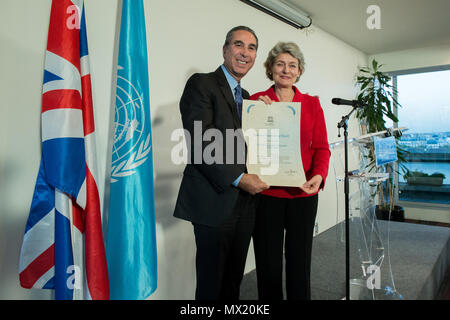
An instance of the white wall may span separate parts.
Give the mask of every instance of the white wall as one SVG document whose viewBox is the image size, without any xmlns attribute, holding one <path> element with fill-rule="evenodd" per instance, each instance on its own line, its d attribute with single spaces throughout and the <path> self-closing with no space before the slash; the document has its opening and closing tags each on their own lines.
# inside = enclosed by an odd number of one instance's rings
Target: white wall
<svg viewBox="0 0 450 320">
<path fill-rule="evenodd" d="M 16 298 L 23 299 L 48 298 L 48 292 L 34 292 L 21 289 L 18 285 L 18 256 L 26 221 L 27 212 L 29 208 L 40 159 L 39 129 L 40 121 L 40 94 L 42 86 L 42 75 L 43 55 L 46 45 L 46 29 L 48 25 L 50 1 L 43 1 L 39 3 L 32 1 L 10 1 L 3 1 L 0 13 L 1 28 L 0 33 L 1 48 L 0 67 L 1 73 L 0 82 L 1 94 L 0 105 L 1 132 L 0 159 L 0 294 L 0 299 Z"/>
<path fill-rule="evenodd" d="M 415 220 L 430 221 L 446 223 L 450 223 L 450 211 L 448 207 L 440 207 L 436 208 L 436 206 L 431 205 L 427 204 L 423 204 L 409 203 L 403 202 L 400 204 L 404 207 L 405 213 L 405 218 Z"/>
<path fill-rule="evenodd" d="M 236 0 L 225 1 L 217 0 L 144 0 L 147 26 L 149 61 L 151 111 L 153 122 L 154 160 L 156 175 L 156 205 L 159 279 L 158 288 L 151 299 L 190 299 L 194 298 L 195 278 L 194 260 L 195 248 L 191 223 L 172 218 L 172 214 L 183 167 L 173 165 L 170 160 L 170 150 L 177 142 L 170 142 L 170 135 L 173 129 L 181 127 L 178 103 L 187 79 L 193 72 L 210 72 L 223 62 L 221 50 L 226 32 L 236 25 L 247 25 L 253 28 L 259 37 L 260 44 L 255 66 L 243 80 L 243 86 L 252 93 L 266 88 L 271 84 L 264 76 L 263 63 L 270 48 L 278 41 L 296 41 L 300 46 L 306 58 L 306 71 L 298 84 L 300 90 L 320 97 L 326 120 L 330 143 L 338 140 L 336 124 L 349 109 L 330 105 L 331 97 L 353 98 L 356 94 L 354 83 L 357 67 L 366 64 L 367 56 L 314 26 L 305 31 L 295 29 Z M 19 253 L 40 159 L 40 117 L 44 51 L 45 51 L 51 0 L 3 0 L 0 13 L 1 72 L 0 85 L 2 92 L 0 114 L 2 122 L 0 144 L 0 299 L 44 299 L 52 297 L 48 291 L 24 290 L 19 286 L 17 273 Z M 106 175 L 111 93 L 112 67 L 117 0 L 85 0 L 96 125 L 100 178 L 104 180 Z M 318 219 L 320 233 L 336 223 L 334 177 L 331 170 L 325 190 L 320 197 Z M 350 121 L 350 136 L 356 136 L 359 131 L 356 120 Z M 253 251 L 250 249 L 246 272 L 254 268 Z M 101 199 L 106 188 L 100 183 Z"/>
<path fill-rule="evenodd" d="M 395 71 L 412 69 L 432 67 L 447 65 L 450 65 L 450 45 L 438 46 L 428 47 L 384 53 L 374 55 L 369 57 L 370 60 L 374 58 L 380 63 L 384 64 L 383 71 L 387 72 L 390 71 Z"/>
</svg>

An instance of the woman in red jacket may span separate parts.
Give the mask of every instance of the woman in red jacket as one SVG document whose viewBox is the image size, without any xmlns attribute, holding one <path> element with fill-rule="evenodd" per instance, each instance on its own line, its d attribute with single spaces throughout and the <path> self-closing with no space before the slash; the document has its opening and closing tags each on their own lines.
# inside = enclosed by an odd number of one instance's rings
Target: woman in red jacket
<svg viewBox="0 0 450 320">
<path fill-rule="evenodd" d="M 319 188 L 323 189 L 328 172 L 330 154 L 323 111 L 318 98 L 302 93 L 294 86 L 304 71 L 304 58 L 298 46 L 292 42 L 280 42 L 269 52 L 265 65 L 267 77 L 275 83 L 268 90 L 254 94 L 249 99 L 263 101 L 267 104 L 274 102 L 301 102 L 301 156 L 307 181 L 301 188 L 289 187 L 271 187 L 261 193 L 257 211 L 255 228 L 253 237 L 256 265 L 259 299 L 270 300 L 283 300 L 282 286 L 283 244 L 285 253 L 286 267 L 286 285 L 287 299 L 310 299 L 310 272 L 313 231 L 317 210 Z"/>
</svg>

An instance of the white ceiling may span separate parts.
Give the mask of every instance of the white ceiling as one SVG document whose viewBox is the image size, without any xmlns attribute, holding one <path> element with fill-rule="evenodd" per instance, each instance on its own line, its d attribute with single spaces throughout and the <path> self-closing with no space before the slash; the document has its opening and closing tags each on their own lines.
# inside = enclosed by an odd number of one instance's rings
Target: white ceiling
<svg viewBox="0 0 450 320">
<path fill-rule="evenodd" d="M 394 51 L 450 44 L 450 0 L 282 0 L 292 6 L 296 6 L 309 14 L 312 19 L 313 24 L 351 45 L 370 55 Z M 366 23 L 371 14 L 365 12 L 370 5 L 378 5 L 380 9 L 381 30 L 369 30 Z"/>
</svg>

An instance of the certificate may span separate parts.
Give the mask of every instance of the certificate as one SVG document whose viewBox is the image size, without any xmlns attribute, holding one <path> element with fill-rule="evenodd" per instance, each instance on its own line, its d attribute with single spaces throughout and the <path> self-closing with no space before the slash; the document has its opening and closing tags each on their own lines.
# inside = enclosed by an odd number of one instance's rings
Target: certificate
<svg viewBox="0 0 450 320">
<path fill-rule="evenodd" d="M 301 103 L 297 102 L 274 102 L 270 106 L 261 101 L 244 100 L 242 114 L 242 128 L 247 146 L 247 172 L 253 174 L 257 174 L 261 180 L 271 186 L 280 186 L 301 187 L 306 181 L 306 179 L 302 163 L 300 144 L 300 129 Z"/>
</svg>

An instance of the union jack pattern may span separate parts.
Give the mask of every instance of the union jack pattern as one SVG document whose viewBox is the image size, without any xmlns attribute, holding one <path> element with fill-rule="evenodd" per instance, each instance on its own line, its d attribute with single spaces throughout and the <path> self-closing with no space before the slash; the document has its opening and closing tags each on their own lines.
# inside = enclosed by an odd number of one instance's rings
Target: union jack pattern
<svg viewBox="0 0 450 320">
<path fill-rule="evenodd" d="M 109 299 L 108 275 L 102 231 L 102 221 L 97 183 L 94 118 L 88 58 L 85 17 L 83 0 L 52 0 L 44 73 L 41 122 L 42 132 L 42 157 L 20 255 L 19 274 L 21 286 L 25 288 L 34 288 L 55 289 L 55 299 Z"/>
</svg>

